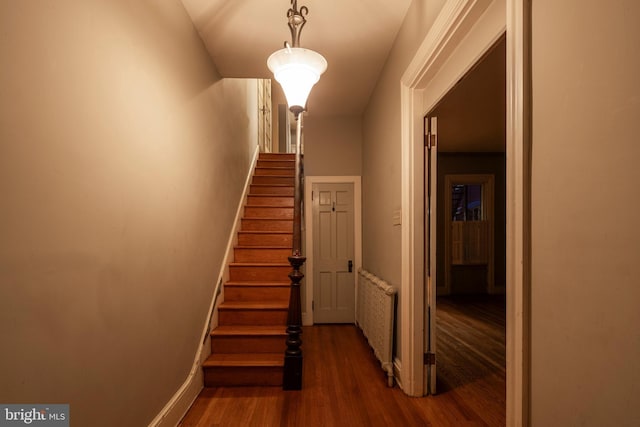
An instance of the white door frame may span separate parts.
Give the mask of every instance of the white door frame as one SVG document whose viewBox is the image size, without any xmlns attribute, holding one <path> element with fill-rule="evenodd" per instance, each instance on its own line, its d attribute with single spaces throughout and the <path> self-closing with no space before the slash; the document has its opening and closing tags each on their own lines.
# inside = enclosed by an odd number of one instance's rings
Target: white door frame
<svg viewBox="0 0 640 427">
<path fill-rule="evenodd" d="M 433 107 L 506 30 L 507 38 L 507 161 L 507 332 L 506 336 L 507 390 L 506 424 L 510 426 L 527 425 L 528 398 L 526 377 L 526 337 L 525 286 L 528 282 L 527 261 L 525 250 L 529 238 L 525 222 L 528 217 L 527 189 L 530 173 L 527 163 L 528 123 L 527 88 L 529 12 L 527 0 L 448 0 L 403 75 L 401 82 L 402 220 L 401 253 L 401 283 L 400 303 L 403 308 L 400 322 L 402 334 L 402 364 L 401 381 L 403 389 L 410 395 L 419 396 L 425 393 L 422 357 L 424 341 L 424 249 L 423 118 Z"/>
<path fill-rule="evenodd" d="M 362 213 L 361 180 L 361 176 L 305 176 L 304 210 L 305 226 L 304 230 L 305 244 L 304 244 L 306 260 L 304 268 L 304 278 L 303 293 L 304 297 L 302 319 L 304 325 L 313 325 L 313 314 L 312 305 L 314 292 L 313 283 L 313 204 L 311 198 L 312 189 L 314 184 L 319 183 L 349 183 L 353 184 L 354 206 L 354 248 L 355 252 L 354 267 L 354 273 L 358 271 L 362 264 Z"/>
</svg>

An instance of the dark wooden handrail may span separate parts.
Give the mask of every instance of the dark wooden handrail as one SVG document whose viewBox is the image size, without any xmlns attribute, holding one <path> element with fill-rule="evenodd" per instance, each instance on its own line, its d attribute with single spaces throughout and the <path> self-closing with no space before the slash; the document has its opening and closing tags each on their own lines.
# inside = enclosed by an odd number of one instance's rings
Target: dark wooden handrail
<svg viewBox="0 0 640 427">
<path fill-rule="evenodd" d="M 301 346 L 302 342 L 300 336 L 302 332 L 302 319 L 300 283 L 304 275 L 300 270 L 306 260 L 302 254 L 301 241 L 301 226 L 303 194 L 302 180 L 303 176 L 303 160 L 301 149 L 302 113 L 294 111 L 297 123 L 296 140 L 295 173 L 294 193 L 293 246 L 292 254 L 288 259 L 293 269 L 289 276 L 291 281 L 290 290 L 290 297 L 287 321 L 287 335 L 283 377 L 283 390 L 300 390 L 302 386 L 302 371 L 303 359 Z"/>
</svg>

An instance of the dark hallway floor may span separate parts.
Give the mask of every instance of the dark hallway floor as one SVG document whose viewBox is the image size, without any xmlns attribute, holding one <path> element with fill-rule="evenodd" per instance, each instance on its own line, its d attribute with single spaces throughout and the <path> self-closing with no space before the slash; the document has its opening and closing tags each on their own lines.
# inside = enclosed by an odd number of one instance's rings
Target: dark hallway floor
<svg viewBox="0 0 640 427">
<path fill-rule="evenodd" d="M 307 427 L 360 426 L 505 426 L 505 386 L 504 365 L 500 368 L 500 353 L 504 362 L 504 316 L 492 314 L 495 304 L 480 301 L 473 306 L 458 307 L 455 301 L 438 301 L 441 305 L 439 316 L 439 332 L 444 336 L 461 336 L 450 343 L 439 343 L 443 352 L 456 351 L 461 357 L 457 359 L 450 354 L 442 360 L 442 380 L 438 384 L 441 392 L 435 396 L 418 398 L 410 397 L 397 387 L 391 388 L 386 387 L 386 377 L 360 331 L 354 325 L 328 325 L 305 327 L 303 335 L 305 356 L 303 391 L 283 391 L 278 387 L 221 387 L 204 389 L 182 422 L 181 426 L 303 426 Z M 485 342 L 493 342 L 498 348 L 479 351 L 488 353 L 484 357 L 469 347 L 475 339 Z M 470 308 L 472 313 L 484 313 L 482 321 L 466 314 L 466 308 Z M 458 367 L 461 373 L 450 375 Z"/>
<path fill-rule="evenodd" d="M 457 389 L 487 377 L 501 378 L 501 387 L 496 388 L 494 399 L 504 402 L 505 396 L 505 317 L 506 319 L 504 295 L 474 295 L 472 296 L 458 296 L 438 297 L 437 302 L 437 387 L 439 393 Z"/>
</svg>

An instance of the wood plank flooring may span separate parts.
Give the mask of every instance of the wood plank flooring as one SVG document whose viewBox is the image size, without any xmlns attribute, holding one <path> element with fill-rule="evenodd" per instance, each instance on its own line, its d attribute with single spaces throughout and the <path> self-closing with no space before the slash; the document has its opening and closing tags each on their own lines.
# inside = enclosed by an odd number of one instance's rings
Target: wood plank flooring
<svg viewBox="0 0 640 427">
<path fill-rule="evenodd" d="M 436 344 L 437 360 L 437 394 L 455 393 L 469 403 L 476 402 L 484 406 L 485 420 L 489 425 L 504 425 L 506 413 L 506 360 L 505 333 L 506 317 L 504 296 L 465 296 L 437 297 L 437 340 Z"/>
<path fill-rule="evenodd" d="M 220 387 L 204 389 L 181 423 L 181 427 L 244 426 L 303 426 L 308 427 L 373 426 L 503 426 L 505 422 L 504 333 L 504 314 L 491 314 L 496 304 L 480 302 L 470 308 L 474 316 L 481 312 L 488 323 L 467 315 L 463 307 L 458 307 L 457 302 L 439 301 L 439 331 L 445 339 L 439 344 L 438 364 L 442 364 L 442 382 L 438 384 L 440 391 L 436 396 L 417 398 L 410 397 L 397 387 L 387 388 L 385 375 L 360 331 L 354 325 L 322 325 L 304 328 L 303 336 L 304 366 L 303 391 L 284 391 L 279 387 Z M 494 348 L 477 351 L 471 347 L 475 339 L 488 341 Z M 458 367 L 464 373 L 451 375 Z M 453 356 L 459 353 L 464 357 L 459 359 Z"/>
</svg>

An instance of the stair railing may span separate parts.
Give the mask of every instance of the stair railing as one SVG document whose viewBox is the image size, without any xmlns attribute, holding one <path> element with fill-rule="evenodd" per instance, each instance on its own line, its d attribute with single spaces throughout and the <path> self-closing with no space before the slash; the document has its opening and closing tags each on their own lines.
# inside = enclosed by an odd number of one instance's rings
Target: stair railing
<svg viewBox="0 0 640 427">
<path fill-rule="evenodd" d="M 290 297 L 286 331 L 287 335 L 283 375 L 283 390 L 302 390 L 302 372 L 303 358 L 301 346 L 302 342 L 300 336 L 302 332 L 301 287 L 300 283 L 304 275 L 300 270 L 307 258 L 302 255 L 301 240 L 303 192 L 303 159 L 301 151 L 302 116 L 301 112 L 295 112 L 297 122 L 295 160 L 294 197 L 293 236 L 293 245 L 292 254 L 288 259 L 293 269 L 289 275 L 291 281 L 290 288 Z"/>
</svg>

